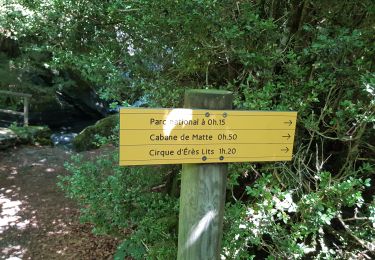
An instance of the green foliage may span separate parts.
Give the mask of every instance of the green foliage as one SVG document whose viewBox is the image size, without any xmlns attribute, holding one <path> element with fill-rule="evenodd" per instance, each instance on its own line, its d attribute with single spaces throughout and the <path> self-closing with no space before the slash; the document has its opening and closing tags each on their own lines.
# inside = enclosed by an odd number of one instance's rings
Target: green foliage
<svg viewBox="0 0 375 260">
<path fill-rule="evenodd" d="M 326 248 L 333 243 L 340 243 L 339 238 L 328 241 L 323 237 L 327 232 L 332 231 L 332 220 L 341 217 L 343 208 L 354 207 L 358 210 L 367 211 L 363 201 L 362 192 L 366 186 L 370 186 L 369 180 L 363 181 L 359 179 L 351 178 L 341 182 L 333 180 L 330 172 L 322 172 L 316 176 L 318 187 L 306 194 L 299 196 L 290 190 L 286 190 L 271 173 L 261 177 L 251 186 L 247 186 L 246 193 L 249 197 L 248 203 L 244 204 L 240 202 L 227 205 L 226 213 L 228 217 L 225 229 L 223 255 L 230 259 L 246 259 L 251 258 L 255 251 L 260 249 L 277 258 L 293 258 L 298 259 L 307 255 L 311 257 L 344 257 L 342 251 L 330 250 L 322 252 Z M 374 234 L 367 233 L 365 239 L 374 240 Z M 345 250 L 348 245 L 342 245 L 341 250 Z M 370 218 L 372 213 L 366 215 Z M 368 209 L 373 209 L 370 204 Z M 317 249 L 321 246 L 321 252 Z"/>
<path fill-rule="evenodd" d="M 102 155 L 94 161 L 88 161 L 79 156 L 72 157 L 72 162 L 66 164 L 66 168 L 70 171 L 71 175 L 60 177 L 60 186 L 67 192 L 68 196 L 78 201 L 82 207 L 82 221 L 95 224 L 94 232 L 112 234 L 124 239 L 117 252 L 118 259 L 124 256 L 142 260 L 145 256 L 152 256 L 159 259 L 173 259 L 176 253 L 177 219 L 178 213 L 177 202 L 175 198 L 170 197 L 163 193 L 151 190 L 163 182 L 164 176 L 157 169 L 149 167 L 139 168 L 122 168 L 118 166 L 118 153 Z"/>
<path fill-rule="evenodd" d="M 130 256 L 136 259 L 143 259 L 141 258 L 145 255 L 146 251 L 143 245 L 141 244 L 136 244 L 130 240 L 124 240 L 118 247 L 116 253 L 114 256 L 114 260 L 120 260 L 125 259 Z"/>
<path fill-rule="evenodd" d="M 0 90 L 8 90 L 8 86 L 10 85 L 14 86 L 18 82 L 17 77 L 17 72 L 14 66 L 14 63 L 4 54 L 0 52 Z M 5 95 L 1 95 L 0 98 L 0 109 L 5 109 L 17 110 L 21 108 L 22 106 L 22 99 L 18 98 L 10 97 Z"/>
<path fill-rule="evenodd" d="M 12 84 L 16 84 L 14 83 L 17 82 L 16 76 L 17 78 L 16 72 L 15 74 L 13 70 L 14 68 L 12 63 L 4 54 L 0 53 L 0 78 L 2 79 L 0 83 L 0 89 L 5 87 L 6 86 Z"/>
</svg>

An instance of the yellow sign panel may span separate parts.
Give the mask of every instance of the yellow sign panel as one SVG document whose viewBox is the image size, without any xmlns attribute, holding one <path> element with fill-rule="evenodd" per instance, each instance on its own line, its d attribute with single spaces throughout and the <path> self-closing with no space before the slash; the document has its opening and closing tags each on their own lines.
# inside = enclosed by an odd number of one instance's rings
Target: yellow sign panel
<svg viewBox="0 0 375 260">
<path fill-rule="evenodd" d="M 297 112 L 278 112 L 218 110 L 176 109 L 148 109 L 122 108 L 120 112 L 120 165 L 172 164 L 189 163 L 243 162 L 250 161 L 284 161 L 291 160 Z"/>
</svg>

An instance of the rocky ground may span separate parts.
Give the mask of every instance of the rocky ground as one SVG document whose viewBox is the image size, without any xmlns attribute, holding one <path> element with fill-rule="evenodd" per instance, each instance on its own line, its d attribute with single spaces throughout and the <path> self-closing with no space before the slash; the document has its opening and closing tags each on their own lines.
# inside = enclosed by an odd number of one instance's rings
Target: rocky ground
<svg viewBox="0 0 375 260">
<path fill-rule="evenodd" d="M 67 198 L 57 185 L 57 176 L 67 174 L 63 166 L 71 155 L 70 151 L 55 147 L 22 146 L 0 152 L 0 259 L 111 259 L 119 241 L 109 237 L 91 235 L 92 226 L 85 224 L 79 224 L 78 207 L 74 202 Z M 87 153 L 98 153 L 100 150 Z"/>
<path fill-rule="evenodd" d="M 0 150 L 4 149 L 15 144 L 17 140 L 17 136 L 11 129 L 0 127 Z"/>
</svg>

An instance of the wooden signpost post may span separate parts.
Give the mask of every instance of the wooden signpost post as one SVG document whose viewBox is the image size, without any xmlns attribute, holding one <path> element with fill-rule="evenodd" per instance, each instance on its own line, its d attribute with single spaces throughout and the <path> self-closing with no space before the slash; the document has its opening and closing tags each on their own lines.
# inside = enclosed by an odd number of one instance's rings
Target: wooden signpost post
<svg viewBox="0 0 375 260">
<path fill-rule="evenodd" d="M 175 164 L 183 164 L 181 180 L 181 186 L 178 249 L 178 259 L 219 259 L 220 253 L 227 173 L 227 162 L 238 162 L 285 161 L 291 160 L 292 154 L 297 112 L 236 111 L 232 109 L 232 93 L 227 91 L 211 90 L 190 90 L 185 92 L 184 109 L 151 109 L 125 108 L 120 110 L 120 165 Z"/>
</svg>

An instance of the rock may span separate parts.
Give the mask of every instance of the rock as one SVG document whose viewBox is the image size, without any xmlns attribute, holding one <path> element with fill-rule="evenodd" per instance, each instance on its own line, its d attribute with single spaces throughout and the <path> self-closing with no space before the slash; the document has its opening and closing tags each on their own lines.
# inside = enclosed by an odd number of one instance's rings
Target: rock
<svg viewBox="0 0 375 260">
<path fill-rule="evenodd" d="M 109 107 L 107 103 L 100 99 L 97 93 L 94 88 L 77 73 L 69 69 L 63 72 L 64 77 L 67 83 L 63 84 L 58 92 L 59 96 L 67 102 L 73 105 L 84 113 L 94 118 L 101 118 L 107 116 L 109 112 Z"/>
<path fill-rule="evenodd" d="M 31 102 L 30 113 L 30 120 L 31 124 L 45 124 L 51 127 L 58 127 L 64 125 L 69 125 L 75 122 L 79 121 L 83 118 L 88 116 L 81 111 L 77 109 L 74 105 L 70 104 L 60 97 L 54 92 L 47 95 L 39 95 L 38 98 L 32 98 Z"/>
<path fill-rule="evenodd" d="M 109 114 L 109 109 L 108 102 L 101 100 L 92 84 L 88 81 L 78 72 L 68 67 L 61 71 L 53 70 L 47 65 L 53 57 L 52 52 L 36 50 L 27 52 L 28 66 L 22 69 L 14 69 L 19 66 L 9 66 L 15 62 L 14 58 L 23 55 L 20 50 L 18 41 L 2 36 L 0 32 L 0 89 L 10 91 L 27 93 L 33 95 L 30 101 L 29 118 L 30 124 L 37 125 L 45 124 L 53 128 L 57 128 L 61 126 L 73 124 L 83 120 L 94 119 L 95 121 L 101 119 Z M 21 98 L 5 97 L 7 98 L 0 98 L 0 108 L 15 110 L 22 112 L 23 106 Z M 22 116 L 0 113 L 0 125 L 6 127 L 13 122 L 22 122 Z"/>
<path fill-rule="evenodd" d="M 79 75 L 71 70 L 68 69 L 60 73 L 63 80 L 61 84 L 53 87 L 43 87 L 43 92 L 32 95 L 36 98 L 31 99 L 30 116 L 30 122 L 34 124 L 46 124 L 53 128 L 66 125 L 71 125 L 83 120 L 92 119 L 98 120 L 108 115 L 109 111 L 108 104 L 100 99 L 94 88 Z"/>
<path fill-rule="evenodd" d="M 18 138 L 16 134 L 10 129 L 6 128 L 1 128 L 0 126 L 0 150 L 2 150 L 12 146 L 16 145 Z"/>
<path fill-rule="evenodd" d="M 52 143 L 50 139 L 51 134 L 51 130 L 46 126 L 26 126 L 22 127 L 14 126 L 10 126 L 13 131 L 18 137 L 18 143 L 25 144 L 32 144 L 47 145 L 51 145 Z"/>
<path fill-rule="evenodd" d="M 101 118 L 100 114 L 95 115 L 92 113 L 85 110 L 83 111 L 74 104 L 67 102 L 64 98 L 59 95 L 57 95 L 54 89 L 40 88 L 40 92 L 37 90 L 31 91 L 26 89 L 16 90 L 22 92 L 29 93 L 33 95 L 30 101 L 29 116 L 29 122 L 33 125 L 47 125 L 52 128 L 58 128 L 62 126 L 73 125 L 83 120 L 90 120 L 92 119 L 97 120 Z M 0 112 L 0 125 L 6 126 L 11 124 L 13 122 L 17 122 L 21 123 L 24 121 L 22 116 L 7 114 Z M 1 108 L 9 109 L 6 104 L 0 104 Z M 18 110 L 22 112 L 23 107 Z M 14 99 L 20 101 L 20 99 Z"/>
<path fill-rule="evenodd" d="M 1 52 L 5 53 L 8 57 L 15 58 L 21 54 L 21 52 L 19 46 L 18 41 L 11 39 L 11 38 L 0 35 L 0 52 Z"/>
<path fill-rule="evenodd" d="M 115 114 L 107 117 L 98 121 L 95 125 L 89 126 L 79 133 L 73 141 L 73 146 L 76 151 L 80 152 L 82 151 L 94 149 L 100 147 L 94 143 L 96 140 L 96 135 L 99 135 L 103 137 L 108 137 L 113 134 L 113 131 L 119 122 L 119 115 Z"/>
<path fill-rule="evenodd" d="M 18 77 L 10 75 L 5 68 L 0 61 L 0 78 L 3 80 L 0 83 L 0 89 L 31 94 L 29 113 L 29 123 L 35 125 L 47 125 L 52 128 L 56 128 L 77 123 L 83 120 L 98 120 L 108 115 L 109 111 L 108 104 L 102 101 L 94 89 L 89 83 L 84 81 L 77 73 L 69 72 L 61 72 L 62 78 L 59 84 L 55 84 L 57 75 L 55 75 L 50 71 L 44 68 L 34 68 L 30 74 L 24 80 L 29 83 L 12 88 L 8 87 L 8 81 L 13 82 Z M 23 104 L 21 99 L 16 97 L 7 97 L 7 99 L 1 100 L 0 108 L 16 110 L 22 113 L 23 109 Z M 22 122 L 22 116 L 0 113 L 0 125 L 6 126 L 13 122 Z M 15 102 L 19 104 L 14 108 Z"/>
<path fill-rule="evenodd" d="M 0 128 L 0 150 L 5 149 L 18 144 L 31 144 L 48 145 L 52 144 L 50 139 L 51 131 L 48 127 L 44 126 L 34 126 L 20 127 L 12 125 L 10 128 Z"/>
</svg>

